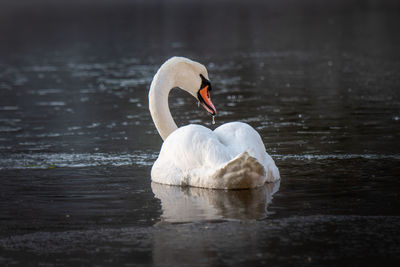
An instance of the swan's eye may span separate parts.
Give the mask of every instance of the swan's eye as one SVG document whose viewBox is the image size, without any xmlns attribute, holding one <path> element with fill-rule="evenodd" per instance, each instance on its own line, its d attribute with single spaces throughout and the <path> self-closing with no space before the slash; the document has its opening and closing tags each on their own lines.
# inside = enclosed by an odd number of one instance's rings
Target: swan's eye
<svg viewBox="0 0 400 267">
<path fill-rule="evenodd" d="M 211 88 L 211 84 L 209 80 L 205 78 L 201 73 L 200 76 L 202 80 L 202 82 L 200 88 L 201 89 L 206 88 L 204 87 L 208 86 L 208 90 L 210 91 L 212 90 Z"/>
</svg>

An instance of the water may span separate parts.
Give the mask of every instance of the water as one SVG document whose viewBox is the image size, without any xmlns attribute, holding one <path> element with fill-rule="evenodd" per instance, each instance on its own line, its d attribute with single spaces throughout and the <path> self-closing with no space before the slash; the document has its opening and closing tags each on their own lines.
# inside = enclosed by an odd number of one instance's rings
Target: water
<svg viewBox="0 0 400 267">
<path fill-rule="evenodd" d="M 25 3 L 1 3 L 0 17 L 0 265 L 167 265 L 171 266 L 210 265 L 349 265 L 396 263 L 400 254 L 400 200 L 398 191 L 400 168 L 400 75 L 400 38 L 396 31 L 399 20 L 397 3 L 389 1 L 364 3 L 341 1 L 324 5 L 308 1 L 301 4 L 289 1 L 269 4 L 204 1 L 186 4 L 175 1 L 168 3 L 129 3 L 121 0 L 111 5 L 104 1 L 93 7 L 89 2 L 52 5 L 44 1 L 36 6 Z M 172 90 L 170 98 L 171 111 L 178 125 L 197 123 L 213 129 L 224 123 L 237 120 L 249 123 L 260 133 L 267 148 L 280 169 L 282 181 L 255 190 L 223 191 L 162 186 L 150 183 L 150 170 L 162 144 L 149 115 L 147 97 L 150 82 L 159 65 L 172 55 L 184 55 L 207 65 L 213 86 L 212 99 L 219 113 L 215 126 L 205 110 L 197 108 L 195 99 L 182 91 Z"/>
</svg>

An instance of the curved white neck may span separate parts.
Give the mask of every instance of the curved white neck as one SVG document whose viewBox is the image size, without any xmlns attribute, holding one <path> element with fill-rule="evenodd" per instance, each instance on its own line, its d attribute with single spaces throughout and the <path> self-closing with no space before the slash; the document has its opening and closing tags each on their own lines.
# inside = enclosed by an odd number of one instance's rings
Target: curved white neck
<svg viewBox="0 0 400 267">
<path fill-rule="evenodd" d="M 153 121 L 159 133 L 164 141 L 172 132 L 178 128 L 171 115 L 168 103 L 168 96 L 170 91 L 175 85 L 173 80 L 169 79 L 171 76 L 166 72 L 161 68 L 154 77 L 150 87 L 149 96 L 149 107 Z"/>
</svg>

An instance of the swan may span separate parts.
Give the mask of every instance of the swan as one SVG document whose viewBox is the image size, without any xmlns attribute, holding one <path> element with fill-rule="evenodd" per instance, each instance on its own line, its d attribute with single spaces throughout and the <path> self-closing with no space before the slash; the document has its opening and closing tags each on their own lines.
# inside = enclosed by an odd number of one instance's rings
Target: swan
<svg viewBox="0 0 400 267">
<path fill-rule="evenodd" d="M 250 125 L 240 122 L 232 122 L 221 125 L 213 131 L 201 125 L 191 124 L 178 128 L 171 115 L 168 103 L 168 96 L 171 89 L 177 87 L 186 91 L 196 98 L 211 115 L 215 116 L 217 112 L 211 100 L 210 92 L 212 88 L 208 76 L 207 69 L 202 64 L 183 57 L 172 57 L 162 64 L 156 73 L 151 83 L 149 93 L 149 109 L 155 126 L 163 141 L 160 153 L 151 170 L 151 178 L 153 182 L 163 184 L 218 189 L 247 189 L 261 186 L 268 182 L 274 182 L 280 179 L 279 171 L 274 161 L 267 152 L 260 136 Z"/>
</svg>

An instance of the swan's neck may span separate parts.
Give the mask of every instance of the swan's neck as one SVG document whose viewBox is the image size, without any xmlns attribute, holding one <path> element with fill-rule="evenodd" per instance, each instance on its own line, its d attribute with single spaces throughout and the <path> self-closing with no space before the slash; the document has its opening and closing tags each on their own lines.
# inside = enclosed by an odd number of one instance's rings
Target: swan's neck
<svg viewBox="0 0 400 267">
<path fill-rule="evenodd" d="M 174 87 L 174 82 L 169 78 L 172 78 L 160 69 L 155 76 L 151 84 L 149 95 L 149 107 L 153 121 L 159 133 L 164 141 L 172 132 L 178 128 L 171 115 L 168 103 L 168 97 L 170 90 Z"/>
</svg>

